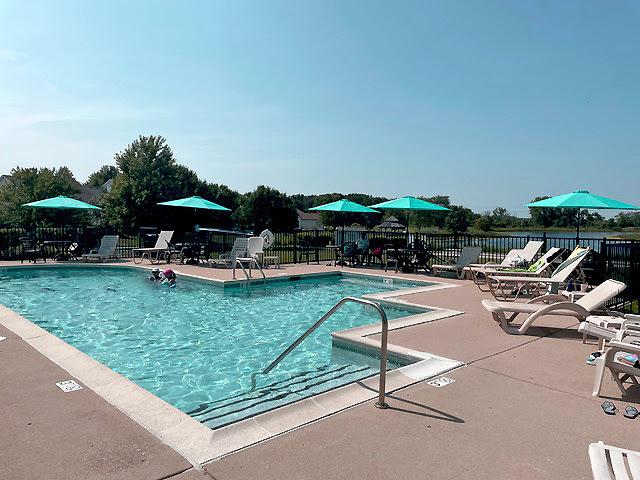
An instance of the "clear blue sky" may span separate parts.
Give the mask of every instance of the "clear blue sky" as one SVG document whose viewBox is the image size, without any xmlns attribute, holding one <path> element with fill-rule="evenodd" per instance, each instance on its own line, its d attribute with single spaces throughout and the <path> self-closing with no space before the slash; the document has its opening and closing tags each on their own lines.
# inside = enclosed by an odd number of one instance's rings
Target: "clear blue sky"
<svg viewBox="0 0 640 480">
<path fill-rule="evenodd" d="M 0 174 L 15 166 L 70 166 L 81 181 L 141 133 L 165 135 L 179 160 L 205 178 L 245 192 L 263 182 L 290 193 L 365 192 L 387 196 L 449 194 L 454 202 L 482 211 L 501 205 L 516 213 L 525 213 L 521 205 L 537 194 L 557 194 L 582 188 L 640 205 L 640 3 L 636 1 L 382 1 L 145 1 L 116 2 L 10 1 L 0 2 Z"/>
</svg>

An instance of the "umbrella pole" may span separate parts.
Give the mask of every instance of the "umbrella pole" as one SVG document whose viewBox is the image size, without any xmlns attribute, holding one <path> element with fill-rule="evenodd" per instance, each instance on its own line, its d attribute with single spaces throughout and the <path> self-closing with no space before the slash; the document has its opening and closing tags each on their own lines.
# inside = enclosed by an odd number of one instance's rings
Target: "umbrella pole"
<svg viewBox="0 0 640 480">
<path fill-rule="evenodd" d="M 578 207 L 577 214 L 577 234 L 576 238 L 577 246 L 579 246 L 579 242 L 580 242 L 579 238 L 580 230 L 580 207 Z"/>
</svg>

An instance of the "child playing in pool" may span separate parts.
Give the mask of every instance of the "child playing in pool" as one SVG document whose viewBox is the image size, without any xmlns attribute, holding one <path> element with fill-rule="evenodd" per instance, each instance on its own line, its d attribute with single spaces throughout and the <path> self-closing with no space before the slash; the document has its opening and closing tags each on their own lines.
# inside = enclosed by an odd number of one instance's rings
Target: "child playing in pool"
<svg viewBox="0 0 640 480">
<path fill-rule="evenodd" d="M 151 272 L 151 274 L 148 279 L 151 281 L 157 282 L 158 281 L 162 281 L 162 278 L 160 270 L 158 268 L 154 268 Z"/>
<path fill-rule="evenodd" d="M 163 276 L 164 278 L 162 282 L 162 283 L 167 285 L 171 288 L 175 288 L 176 286 L 176 281 L 177 277 L 174 271 L 170 269 L 168 269 L 163 272 Z"/>
</svg>

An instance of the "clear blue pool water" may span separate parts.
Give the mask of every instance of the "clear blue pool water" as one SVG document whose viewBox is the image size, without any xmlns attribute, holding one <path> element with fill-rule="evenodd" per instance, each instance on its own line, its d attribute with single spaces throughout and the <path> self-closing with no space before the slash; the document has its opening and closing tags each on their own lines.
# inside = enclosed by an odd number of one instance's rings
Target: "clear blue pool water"
<svg viewBox="0 0 640 480">
<path fill-rule="evenodd" d="M 406 282 L 384 283 L 382 279 L 336 276 L 222 289 L 209 283 L 180 277 L 175 290 L 147 280 L 147 273 L 138 269 L 90 268 L 74 267 L 48 268 L 8 269 L 0 273 L 0 301 L 13 310 L 195 418 L 214 428 L 373 374 L 378 372 L 377 359 L 333 347 L 329 332 L 380 321 L 376 313 L 362 305 L 348 304 L 306 340 L 269 375 L 257 377 L 256 389 L 252 390 L 251 375 L 261 370 L 297 337 L 341 298 L 419 285 Z M 408 315 L 406 311 L 388 310 L 389 319 Z"/>
</svg>

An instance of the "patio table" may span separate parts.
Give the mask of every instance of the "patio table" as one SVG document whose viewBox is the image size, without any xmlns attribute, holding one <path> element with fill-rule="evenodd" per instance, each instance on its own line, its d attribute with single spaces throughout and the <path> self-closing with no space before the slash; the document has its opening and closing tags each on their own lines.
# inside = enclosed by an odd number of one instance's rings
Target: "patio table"
<svg viewBox="0 0 640 480">
<path fill-rule="evenodd" d="M 417 273 L 420 267 L 424 267 L 426 271 L 431 269 L 428 265 L 428 260 L 435 259 L 442 262 L 442 259 L 436 255 L 432 253 L 432 251 L 428 249 L 406 248 L 395 249 L 398 254 L 398 261 L 399 263 L 398 268 L 402 270 L 403 268 L 411 271 Z M 420 260 L 420 256 L 424 256 L 424 258 Z"/>
<path fill-rule="evenodd" d="M 70 256 L 69 248 L 74 242 L 70 240 L 46 240 L 42 243 L 45 247 L 50 246 L 53 248 L 54 252 L 53 256 L 55 260 L 60 261 L 64 261 L 69 259 L 71 255 Z"/>
</svg>

